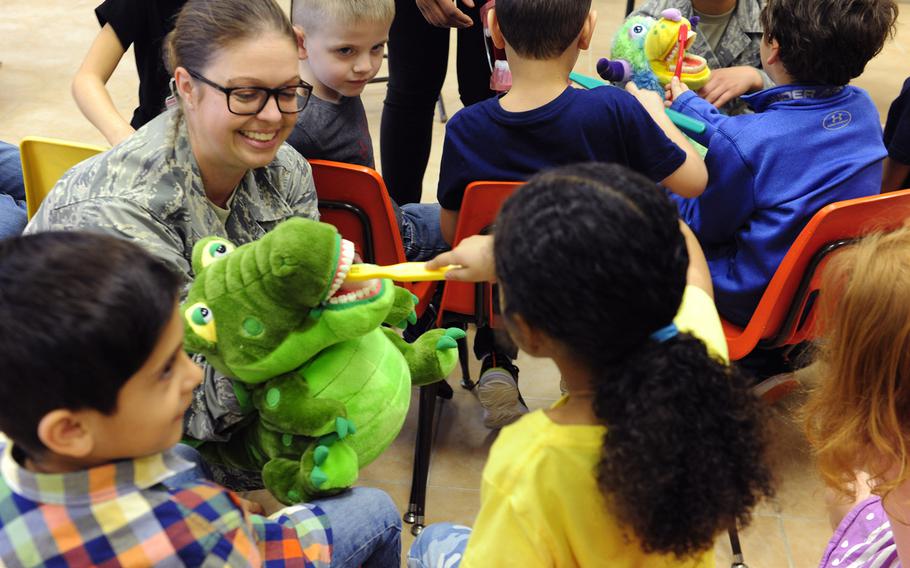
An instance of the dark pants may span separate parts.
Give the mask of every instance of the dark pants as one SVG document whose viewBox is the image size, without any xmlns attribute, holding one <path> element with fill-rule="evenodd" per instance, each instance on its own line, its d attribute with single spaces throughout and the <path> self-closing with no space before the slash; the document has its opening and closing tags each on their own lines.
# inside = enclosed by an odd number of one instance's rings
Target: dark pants
<svg viewBox="0 0 910 568">
<path fill-rule="evenodd" d="M 389 35 L 389 81 L 381 122 L 380 138 L 382 174 L 392 198 L 401 205 L 420 202 L 423 178 L 429 157 L 435 108 L 446 74 L 450 33 L 450 28 L 437 28 L 426 21 L 413 0 L 396 0 L 396 14 Z M 457 6 L 473 19 L 475 25 L 457 31 L 457 73 L 460 98 L 465 107 L 494 95 L 489 88 L 490 73 L 479 14 L 479 7 L 484 1 L 478 0 L 475 8 L 468 8 L 459 1 Z"/>
<path fill-rule="evenodd" d="M 517 357 L 518 349 L 505 330 L 495 329 L 486 326 L 477 328 L 473 346 L 475 357 L 480 360 L 491 354 L 496 354 L 507 359 L 509 363 Z"/>
<path fill-rule="evenodd" d="M 779 374 L 792 372 L 806 366 L 811 363 L 813 352 L 810 342 L 804 342 L 799 344 L 770 349 L 762 349 L 758 348 L 742 359 L 734 362 L 741 371 L 751 378 L 752 382 L 756 384 L 764 380 Z"/>
</svg>

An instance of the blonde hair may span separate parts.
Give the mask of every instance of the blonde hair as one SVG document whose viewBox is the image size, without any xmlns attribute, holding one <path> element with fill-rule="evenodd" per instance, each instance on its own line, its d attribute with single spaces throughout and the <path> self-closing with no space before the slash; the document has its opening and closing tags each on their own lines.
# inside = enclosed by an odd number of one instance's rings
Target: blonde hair
<svg viewBox="0 0 910 568">
<path fill-rule="evenodd" d="M 819 321 L 824 337 L 819 354 L 820 378 L 803 411 L 807 436 L 817 455 L 819 467 L 826 484 L 845 495 L 852 496 L 856 470 L 868 471 L 875 494 L 884 495 L 910 476 L 910 453 L 907 448 L 910 431 L 910 228 L 906 227 L 890 233 L 874 233 L 835 256 L 824 271 Z"/>
<path fill-rule="evenodd" d="M 395 5 L 394 0 L 291 0 L 291 19 L 294 25 L 300 26 L 308 33 L 318 32 L 319 26 L 327 21 L 345 24 L 351 24 L 364 21 L 371 22 L 387 22 L 390 26 L 395 14 Z"/>
</svg>

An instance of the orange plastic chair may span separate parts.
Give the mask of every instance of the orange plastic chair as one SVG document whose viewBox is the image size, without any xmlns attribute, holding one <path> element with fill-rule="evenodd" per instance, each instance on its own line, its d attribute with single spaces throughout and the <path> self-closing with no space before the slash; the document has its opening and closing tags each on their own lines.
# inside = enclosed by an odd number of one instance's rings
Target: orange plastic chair
<svg viewBox="0 0 910 568">
<path fill-rule="evenodd" d="M 41 203 L 62 175 L 73 166 L 90 157 L 107 150 L 105 147 L 45 137 L 26 137 L 19 143 L 25 189 L 28 219 L 38 211 Z"/>
<path fill-rule="evenodd" d="M 833 203 L 819 210 L 804 228 L 788 251 L 768 285 L 751 319 L 744 329 L 722 319 L 731 360 L 739 360 L 759 348 L 773 348 L 796 344 L 814 338 L 816 333 L 814 306 L 820 290 L 820 275 L 824 266 L 836 251 L 854 242 L 863 235 L 875 230 L 889 230 L 900 226 L 910 219 L 910 189 Z"/>
<path fill-rule="evenodd" d="M 344 238 L 354 243 L 365 262 L 384 265 L 406 262 L 405 254 L 393 206 L 384 182 L 379 173 L 368 167 L 325 160 L 309 160 L 312 170 L 317 193 L 321 220 L 335 226 Z M 418 297 L 417 314 L 421 315 L 429 303 L 437 284 L 433 282 L 397 283 L 408 289 Z"/>
<path fill-rule="evenodd" d="M 488 283 L 479 283 L 447 282 L 440 302 L 437 324 L 439 326 L 455 323 L 462 325 L 472 323 L 478 326 L 499 327 L 498 316 L 493 310 L 494 300 L 492 285 Z M 503 203 L 523 182 L 508 182 L 476 181 L 467 186 L 459 213 L 453 247 L 469 236 L 480 234 L 492 225 Z M 463 367 L 462 387 L 470 389 L 475 385 L 470 378 L 467 367 Z"/>
</svg>

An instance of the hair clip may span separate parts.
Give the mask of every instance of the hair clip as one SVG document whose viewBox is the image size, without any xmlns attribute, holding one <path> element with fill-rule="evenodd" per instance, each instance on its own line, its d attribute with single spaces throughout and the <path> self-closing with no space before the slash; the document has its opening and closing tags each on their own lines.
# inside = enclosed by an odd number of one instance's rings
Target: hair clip
<svg viewBox="0 0 910 568">
<path fill-rule="evenodd" d="M 678 335 L 679 331 L 678 327 L 672 321 L 670 324 L 657 330 L 650 335 L 651 339 L 659 343 L 663 343 L 672 338 Z"/>
<path fill-rule="evenodd" d="M 169 109 L 176 105 L 178 96 L 176 88 L 176 82 L 173 77 L 169 80 L 168 87 L 170 94 L 165 100 L 165 108 Z"/>
</svg>

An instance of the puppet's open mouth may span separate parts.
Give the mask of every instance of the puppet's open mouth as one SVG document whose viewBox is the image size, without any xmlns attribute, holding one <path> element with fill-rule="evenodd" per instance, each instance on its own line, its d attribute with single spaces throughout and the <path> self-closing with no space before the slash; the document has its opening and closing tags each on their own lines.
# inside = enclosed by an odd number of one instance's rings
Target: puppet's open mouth
<svg viewBox="0 0 910 568">
<path fill-rule="evenodd" d="M 698 73 L 707 67 L 706 59 L 697 55 L 686 53 L 690 49 L 694 41 L 695 37 L 695 33 L 691 33 L 687 39 L 682 64 L 682 74 L 693 74 Z M 669 73 L 674 74 L 676 70 L 677 57 L 679 49 L 679 43 L 674 43 L 672 49 L 664 56 L 663 60 Z"/>
<path fill-rule="evenodd" d="M 342 239 L 338 263 L 333 281 L 326 296 L 324 303 L 330 305 L 340 305 L 373 298 L 381 292 L 382 285 L 381 280 L 375 279 L 359 282 L 346 282 L 347 275 L 354 261 L 355 248 L 352 242 Z"/>
</svg>

